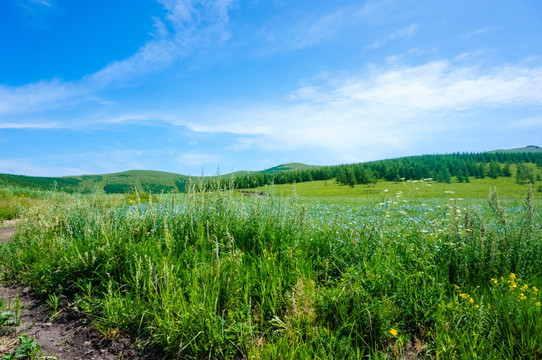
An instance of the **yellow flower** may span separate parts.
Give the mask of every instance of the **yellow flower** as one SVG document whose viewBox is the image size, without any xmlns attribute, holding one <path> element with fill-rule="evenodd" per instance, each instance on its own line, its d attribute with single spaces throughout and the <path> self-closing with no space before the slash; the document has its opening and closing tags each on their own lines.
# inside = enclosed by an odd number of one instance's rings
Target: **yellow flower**
<svg viewBox="0 0 542 360">
<path fill-rule="evenodd" d="M 496 285 L 498 285 L 498 280 L 493 278 L 492 277 L 491 282 L 492 282 Z"/>
<path fill-rule="evenodd" d="M 464 299 L 465 299 L 465 300 L 470 298 L 470 295 L 469 295 L 465 293 L 460 293 L 459 296 Z"/>
<path fill-rule="evenodd" d="M 525 300 L 528 298 L 523 294 L 525 293 L 521 293 L 520 296 L 520 300 Z"/>
<path fill-rule="evenodd" d="M 455 284 L 453 285 L 456 290 L 459 290 L 461 288 L 457 285 Z"/>
<path fill-rule="evenodd" d="M 396 336 L 398 333 L 399 332 L 395 329 L 393 328 L 389 330 L 389 333 L 394 336 Z"/>
<path fill-rule="evenodd" d="M 516 275 L 513 273 L 510 274 L 510 279 L 513 280 L 517 279 L 516 278 Z"/>
<path fill-rule="evenodd" d="M 538 293 L 538 289 L 534 286 L 533 285 L 532 289 L 534 293 Z"/>
<path fill-rule="evenodd" d="M 541 302 L 537 302 L 535 305 L 539 307 L 541 306 Z"/>
<path fill-rule="evenodd" d="M 470 303 L 474 303 L 474 300 L 471 298 L 469 299 Z"/>
<path fill-rule="evenodd" d="M 525 284 L 521 287 L 521 291 L 526 291 L 528 289 L 528 285 L 526 284 Z"/>
</svg>

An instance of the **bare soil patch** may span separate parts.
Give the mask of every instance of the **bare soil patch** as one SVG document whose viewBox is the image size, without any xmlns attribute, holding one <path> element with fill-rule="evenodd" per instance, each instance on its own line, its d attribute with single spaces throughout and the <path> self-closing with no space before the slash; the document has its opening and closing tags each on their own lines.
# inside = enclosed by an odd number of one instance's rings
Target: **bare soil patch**
<svg viewBox="0 0 542 360">
<path fill-rule="evenodd" d="M 15 225 L 17 224 L 18 220 L 7 220 L 2 223 L 0 223 L 0 242 L 5 242 L 11 240 L 15 233 Z"/>
<path fill-rule="evenodd" d="M 114 340 L 108 340 L 95 328 L 87 318 L 72 308 L 66 299 L 61 302 L 58 314 L 50 319 L 50 308 L 45 302 L 21 285 L 15 285 L 9 286 L 0 284 L 0 298 L 13 302 L 17 297 L 21 305 L 21 320 L 20 325 L 0 337 L 0 355 L 11 352 L 17 345 L 18 337 L 24 334 L 34 339 L 41 347 L 42 359 L 97 360 L 130 359 L 163 359 L 161 351 L 144 349 L 127 335 L 122 334 Z M 11 240 L 15 232 L 14 227 L 17 221 L 6 221 L 0 229 L 0 241 L 4 242 Z"/>
<path fill-rule="evenodd" d="M 103 335 L 94 328 L 89 320 L 64 304 L 58 315 L 49 320 L 50 308 L 36 297 L 31 294 L 26 287 L 18 286 L 0 286 L 0 297 L 13 300 L 18 296 L 22 307 L 21 324 L 14 332 L 0 338 L 0 354 L 11 351 L 17 339 L 22 333 L 34 339 L 42 348 L 43 355 L 59 359 L 111 360 L 116 359 L 158 359 L 163 358 L 157 352 L 143 351 L 126 335 L 122 335 L 113 341 L 105 339 Z"/>
</svg>

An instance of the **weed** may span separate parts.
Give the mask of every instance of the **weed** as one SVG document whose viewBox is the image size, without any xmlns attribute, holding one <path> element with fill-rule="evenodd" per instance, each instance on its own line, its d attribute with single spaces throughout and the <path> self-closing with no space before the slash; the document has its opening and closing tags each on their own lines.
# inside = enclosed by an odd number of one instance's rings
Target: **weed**
<svg viewBox="0 0 542 360">
<path fill-rule="evenodd" d="M 38 354 L 41 346 L 37 344 L 34 339 L 27 336 L 23 334 L 18 339 L 19 343 L 18 347 L 14 349 L 12 353 L 4 354 L 2 359 L 5 360 L 25 359 L 32 360 L 38 360 Z"/>
<path fill-rule="evenodd" d="M 58 309 L 60 301 L 60 296 L 56 294 L 49 294 L 47 300 L 46 298 L 46 302 L 50 307 L 51 309 L 49 315 L 49 319 L 51 320 L 55 318 L 55 317 L 59 315 L 59 311 Z"/>
</svg>

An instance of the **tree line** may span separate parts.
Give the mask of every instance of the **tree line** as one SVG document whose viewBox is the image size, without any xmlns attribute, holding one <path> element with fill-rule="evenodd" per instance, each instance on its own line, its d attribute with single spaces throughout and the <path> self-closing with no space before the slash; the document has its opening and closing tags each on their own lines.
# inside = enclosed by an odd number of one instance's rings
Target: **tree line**
<svg viewBox="0 0 542 360">
<path fill-rule="evenodd" d="M 216 178 L 205 178 L 198 184 L 194 184 L 197 188 L 213 190 L 220 188 L 231 188 L 242 189 L 274 184 L 288 184 L 319 180 L 335 180 L 338 184 L 353 186 L 360 184 L 371 184 L 381 180 L 390 181 L 399 181 L 403 179 L 417 180 L 430 178 L 438 182 L 449 183 L 454 179 L 460 182 L 470 182 L 470 178 L 495 178 L 516 176 L 516 183 L 523 184 L 542 181 L 540 172 L 536 168 L 542 168 L 542 152 L 496 152 L 494 153 L 458 153 L 442 155 L 423 155 L 352 164 L 316 167 L 301 170 L 269 171 L 258 172 L 229 179 L 227 175 Z M 18 175 L 0 174 L 0 186 L 14 185 L 37 189 L 76 192 L 82 191 L 80 179 L 69 177 L 62 178 L 34 177 Z M 185 179 L 179 178 L 174 185 L 142 181 L 141 186 L 143 191 L 155 193 L 184 192 L 190 186 Z M 134 191 L 136 184 L 132 178 L 125 181 L 108 182 L 103 188 L 106 193 L 126 193 Z M 101 181 L 102 177 L 91 176 L 96 177 L 95 182 Z M 221 185 L 217 188 L 217 179 Z"/>
<path fill-rule="evenodd" d="M 450 183 L 454 177 L 458 182 L 470 182 L 471 177 L 481 179 L 487 177 L 495 179 L 501 176 L 512 177 L 512 164 L 515 164 L 516 172 L 516 181 L 521 184 L 533 183 L 540 178 L 540 174 L 535 174 L 533 167 L 526 164 L 536 164 L 537 167 L 542 168 L 542 153 L 497 152 L 495 153 L 458 153 L 442 155 L 425 155 L 375 161 L 370 162 L 313 168 L 304 170 L 285 171 L 277 174 L 261 173 L 255 173 L 235 178 L 232 185 L 236 188 L 250 188 L 274 184 L 296 183 L 317 180 L 329 180 L 334 179 L 340 184 L 354 186 L 358 184 L 368 184 L 375 183 L 380 180 L 391 181 L 399 181 L 403 179 L 417 180 L 430 178 L 437 182 Z"/>
</svg>

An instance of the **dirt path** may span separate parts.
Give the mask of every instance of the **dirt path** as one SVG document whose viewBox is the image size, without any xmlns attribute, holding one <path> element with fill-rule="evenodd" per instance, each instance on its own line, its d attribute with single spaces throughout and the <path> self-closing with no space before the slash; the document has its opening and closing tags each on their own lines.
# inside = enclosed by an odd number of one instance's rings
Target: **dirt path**
<svg viewBox="0 0 542 360">
<path fill-rule="evenodd" d="M 154 351 L 138 351 L 136 344 L 127 335 L 122 335 L 114 341 L 107 340 L 101 333 L 96 330 L 88 320 L 79 313 L 70 308 L 69 303 L 65 300 L 61 301 L 59 314 L 50 320 L 50 308 L 46 303 L 35 296 L 26 288 L 20 285 L 8 286 L 0 284 L 0 297 L 12 303 L 18 299 L 21 306 L 21 321 L 18 327 L 0 337 L 0 355 L 11 352 L 17 344 L 19 335 L 24 334 L 34 339 L 41 347 L 41 359 L 74 360 L 78 359 L 93 360 L 134 359 L 162 359 L 161 353 Z M 0 242 L 5 242 L 11 240 L 15 232 L 16 221 L 4 222 L 0 230 Z"/>
</svg>

